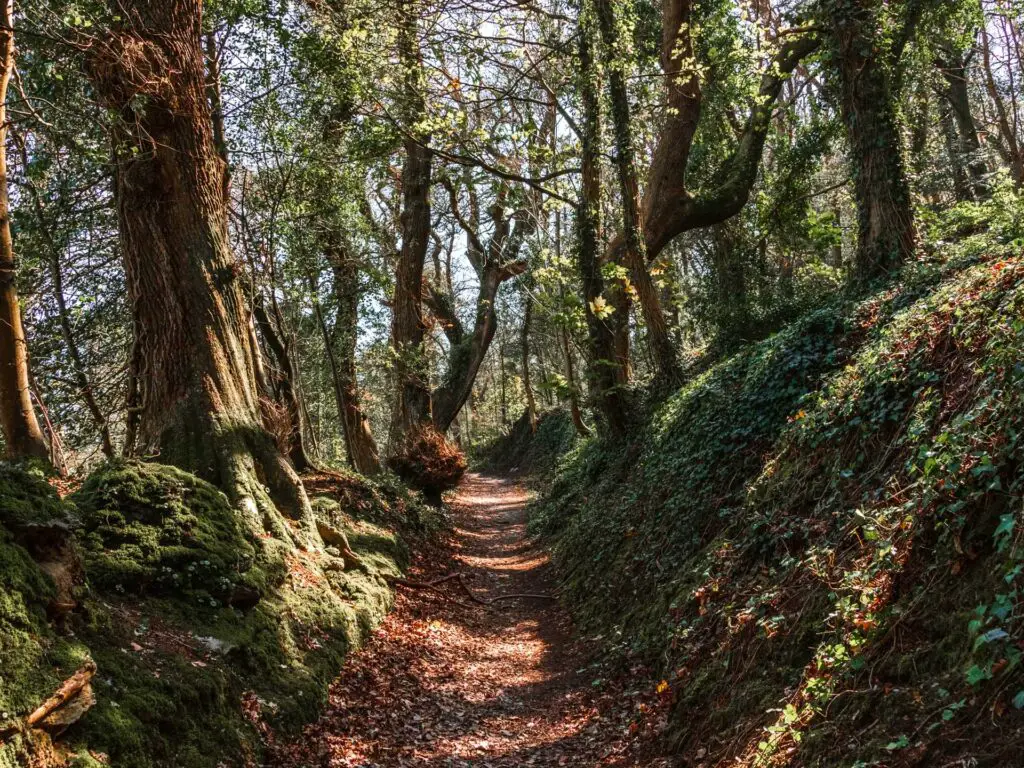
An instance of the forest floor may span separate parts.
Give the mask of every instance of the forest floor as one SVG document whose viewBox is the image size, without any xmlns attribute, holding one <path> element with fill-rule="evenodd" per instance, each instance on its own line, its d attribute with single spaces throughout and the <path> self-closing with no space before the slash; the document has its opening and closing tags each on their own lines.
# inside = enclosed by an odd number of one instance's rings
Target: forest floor
<svg viewBox="0 0 1024 768">
<path fill-rule="evenodd" d="M 405 766 L 507 768 L 522 766 L 644 766 L 652 768 L 669 764 L 652 754 L 670 693 L 641 668 L 595 662 L 594 647 L 574 638 L 571 619 L 553 598 L 554 576 L 546 552 L 526 535 L 527 492 L 510 480 L 469 474 L 453 502 L 454 532 L 441 548 L 419 556 L 408 578 L 410 585 L 398 587 L 395 609 L 365 648 L 351 656 L 333 686 L 327 712 L 297 740 L 276 746 L 273 766 L 396 768 Z"/>
</svg>

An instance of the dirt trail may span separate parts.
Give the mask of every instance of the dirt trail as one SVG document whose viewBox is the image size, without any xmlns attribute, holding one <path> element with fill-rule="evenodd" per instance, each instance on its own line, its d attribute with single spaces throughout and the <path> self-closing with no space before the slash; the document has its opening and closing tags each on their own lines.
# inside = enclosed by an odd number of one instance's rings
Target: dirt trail
<svg viewBox="0 0 1024 768">
<path fill-rule="evenodd" d="M 660 720 L 658 699 L 640 671 L 610 681 L 571 638 L 571 621 L 555 601 L 529 598 L 503 601 L 492 608 L 470 602 L 456 582 L 439 585 L 447 597 L 428 590 L 399 589 L 396 608 L 366 648 L 352 656 L 333 687 L 328 711 L 320 721 L 307 729 L 301 742 L 282 748 L 274 765 L 379 768 L 408 766 L 506 768 L 522 766 L 660 766 L 668 763 L 638 756 Z M 418 565 L 410 579 L 426 581 L 454 572 L 464 573 L 467 585 L 484 601 L 515 593 L 551 594 L 554 587 L 549 558 L 526 536 L 526 493 L 510 481 L 470 474 L 460 488 L 454 507 L 455 532 L 444 556 Z"/>
</svg>

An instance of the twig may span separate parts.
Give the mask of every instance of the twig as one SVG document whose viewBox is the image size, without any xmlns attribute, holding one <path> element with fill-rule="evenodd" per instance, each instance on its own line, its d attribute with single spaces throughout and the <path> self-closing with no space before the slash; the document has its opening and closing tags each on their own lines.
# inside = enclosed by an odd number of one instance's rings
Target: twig
<svg viewBox="0 0 1024 768">
<path fill-rule="evenodd" d="M 51 714 L 66 704 L 86 688 L 95 674 L 97 669 L 95 663 L 91 660 L 87 660 L 77 672 L 61 684 L 57 691 L 25 718 L 24 725 L 28 728 L 34 728 L 38 726 Z M 22 730 L 22 726 L 17 723 L 0 728 L 0 744 L 4 743 L 3 739 Z"/>
</svg>

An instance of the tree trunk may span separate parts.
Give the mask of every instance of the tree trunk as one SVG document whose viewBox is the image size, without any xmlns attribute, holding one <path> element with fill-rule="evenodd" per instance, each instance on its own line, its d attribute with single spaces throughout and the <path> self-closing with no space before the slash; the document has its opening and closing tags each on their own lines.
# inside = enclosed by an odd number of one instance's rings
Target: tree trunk
<svg viewBox="0 0 1024 768">
<path fill-rule="evenodd" d="M 841 110 L 848 133 L 854 174 L 859 226 L 859 238 L 855 262 L 855 280 L 863 283 L 892 272 L 912 256 L 915 248 L 916 234 L 909 187 L 905 173 L 892 93 L 883 58 L 875 53 L 880 45 L 876 28 L 878 0 L 855 0 L 832 12 L 832 23 L 838 57 L 838 73 L 841 90 Z"/>
<path fill-rule="evenodd" d="M 970 179 L 971 195 L 977 200 L 987 199 L 992 193 L 986 181 L 988 170 L 982 155 L 982 148 L 971 107 L 969 94 L 967 65 L 962 52 L 952 50 L 946 52 L 944 57 L 936 63 L 947 84 L 944 95 L 951 109 L 951 116 L 956 126 L 956 141 L 954 148 L 957 154 L 956 165 L 963 167 L 966 160 L 966 169 Z"/>
<path fill-rule="evenodd" d="M 444 331 L 450 343 L 448 367 L 443 384 L 432 393 L 433 424 L 438 431 L 446 432 L 468 399 L 491 344 L 498 325 L 496 303 L 501 284 L 527 270 L 527 261 L 518 257 L 524 241 L 536 230 L 535 219 L 521 211 L 511 217 L 504 213 L 507 187 L 501 187 L 496 200 L 489 210 L 494 230 L 486 246 L 479 238 L 480 216 L 473 187 L 467 183 L 471 212 L 468 220 L 461 212 L 457 190 L 447 177 L 442 182 L 449 194 L 451 210 L 467 236 L 467 257 L 479 280 L 476 315 L 472 335 L 466 336 L 455 310 L 454 300 L 449 292 L 441 292 L 435 284 L 425 283 L 424 288 L 433 314 L 444 323 Z"/>
<path fill-rule="evenodd" d="M 225 169 L 223 179 L 223 187 L 225 200 L 229 200 L 230 188 L 230 178 L 228 150 L 226 136 L 222 94 L 222 88 L 220 62 L 220 54 L 215 33 L 211 30 L 205 37 L 208 82 L 207 89 L 211 112 L 211 121 L 214 143 L 217 153 L 223 161 Z"/>
<path fill-rule="evenodd" d="M 583 18 L 579 26 L 577 43 L 580 61 L 580 90 L 583 109 L 582 122 L 582 198 L 577 210 L 577 262 L 584 294 L 584 308 L 590 344 L 589 376 L 595 400 L 610 432 L 618 437 L 626 434 L 629 421 L 629 409 L 626 399 L 626 369 L 618 355 L 614 325 L 610 320 L 608 299 L 604 296 L 605 284 L 601 269 L 601 245 L 599 237 L 601 210 L 600 147 L 600 112 L 597 77 L 593 53 L 593 25 Z"/>
<path fill-rule="evenodd" d="M 300 370 L 291 345 L 285 338 L 284 330 L 280 323 L 280 315 L 276 310 L 273 318 L 268 313 L 262 299 L 258 298 L 254 304 L 253 311 L 263 340 L 276 361 L 278 373 L 270 384 L 271 389 L 268 393 L 286 410 L 288 421 L 288 435 L 280 435 L 279 448 L 287 454 L 297 472 L 305 472 L 315 468 L 316 464 L 307 446 L 310 431 L 299 387 Z"/>
<path fill-rule="evenodd" d="M 0 173 L 0 420 L 5 440 L 5 455 L 12 459 L 30 458 L 49 459 L 49 450 L 41 430 L 32 404 L 29 383 L 28 351 L 17 290 L 17 265 L 10 225 L 10 205 L 8 188 L 6 155 L 8 128 L 6 104 L 8 88 L 14 66 L 13 0 L 0 0 L 3 4 L 0 34 Z"/>
<path fill-rule="evenodd" d="M 202 0 L 126 0 L 121 6 L 122 20 L 103 34 L 89 51 L 86 70 L 98 94 L 121 118 L 114 136 L 115 197 L 138 355 L 138 441 L 140 451 L 196 473 L 220 485 L 256 533 L 269 532 L 276 538 L 305 545 L 319 543 L 309 503 L 300 479 L 261 423 L 256 373 L 258 349 L 252 343 L 249 316 L 228 239 L 224 164 L 214 143 L 202 46 Z M 274 503 L 300 520 L 299 532 L 292 534 Z"/>
<path fill-rule="evenodd" d="M 523 376 L 523 383 L 527 404 L 527 414 L 531 432 L 536 432 L 538 419 L 536 401 L 532 385 L 530 373 L 530 337 L 533 303 L 533 296 L 528 287 L 524 291 L 524 303 L 522 323 L 520 334 Z"/>
<path fill-rule="evenodd" d="M 362 409 L 359 394 L 356 361 L 360 296 L 358 266 L 355 259 L 343 249 L 328 248 L 327 257 L 333 272 L 333 288 L 338 307 L 333 340 L 329 338 L 321 315 L 320 320 L 333 377 L 338 410 L 341 417 L 349 460 L 354 469 L 365 476 L 375 476 L 382 472 L 379 450 L 371 432 L 369 422 Z M 339 355 L 334 354 L 334 344 L 338 345 Z"/>
<path fill-rule="evenodd" d="M 712 227 L 712 266 L 715 291 L 715 315 L 719 344 L 728 350 L 748 337 L 751 324 L 746 282 L 746 265 L 730 221 Z"/>
<path fill-rule="evenodd" d="M 617 44 L 626 37 L 620 31 L 611 0 L 595 0 L 608 74 L 617 158 L 617 166 L 623 205 L 625 253 L 641 308 L 658 374 L 663 383 L 672 384 L 681 380 L 676 352 L 656 287 L 649 272 L 640 201 L 639 182 L 636 164 L 632 121 L 626 82 L 626 57 Z"/>
<path fill-rule="evenodd" d="M 940 124 L 950 163 L 950 175 L 952 179 L 954 195 L 957 202 L 971 201 L 975 199 L 973 189 L 964 166 L 960 139 L 952 112 L 952 108 L 941 110 Z"/>
<path fill-rule="evenodd" d="M 418 40 L 417 5 L 414 0 L 406 0 L 401 7 L 402 16 L 398 44 L 400 63 L 404 71 L 406 104 L 404 117 L 409 134 L 404 142 L 405 158 L 402 175 L 403 208 L 401 215 L 402 242 L 397 266 L 393 301 L 392 344 L 396 360 L 397 404 L 391 430 L 391 447 L 397 448 L 405 435 L 431 420 L 431 399 L 424 343 L 426 332 L 422 308 L 422 282 L 430 229 L 430 195 L 432 154 L 428 147 L 429 137 L 419 132 L 416 126 L 425 114 L 422 77 L 422 57 Z"/>
</svg>

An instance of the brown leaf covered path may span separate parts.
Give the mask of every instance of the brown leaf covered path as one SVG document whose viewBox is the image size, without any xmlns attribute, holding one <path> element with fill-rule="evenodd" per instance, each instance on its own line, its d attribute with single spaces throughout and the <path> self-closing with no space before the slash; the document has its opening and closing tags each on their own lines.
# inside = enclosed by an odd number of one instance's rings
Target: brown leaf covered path
<svg viewBox="0 0 1024 768">
<path fill-rule="evenodd" d="M 455 580 L 449 580 L 434 590 L 399 588 L 395 609 L 368 645 L 350 658 L 332 689 L 328 712 L 295 743 L 278 747 L 273 765 L 378 768 L 413 766 L 428 768 L 547 766 L 660 766 L 668 763 L 642 755 L 662 721 L 662 702 L 642 669 L 611 677 L 598 665 L 591 664 L 583 647 L 572 639 L 571 621 L 556 601 L 533 598 L 502 600 L 492 608 L 472 602 Z M 453 505 L 455 531 L 445 551 L 417 564 L 409 579 L 426 582 L 451 573 L 465 573 L 465 583 L 484 601 L 521 593 L 550 595 L 555 585 L 547 554 L 526 536 L 526 493 L 510 481 L 470 474 L 464 482 Z"/>
</svg>

